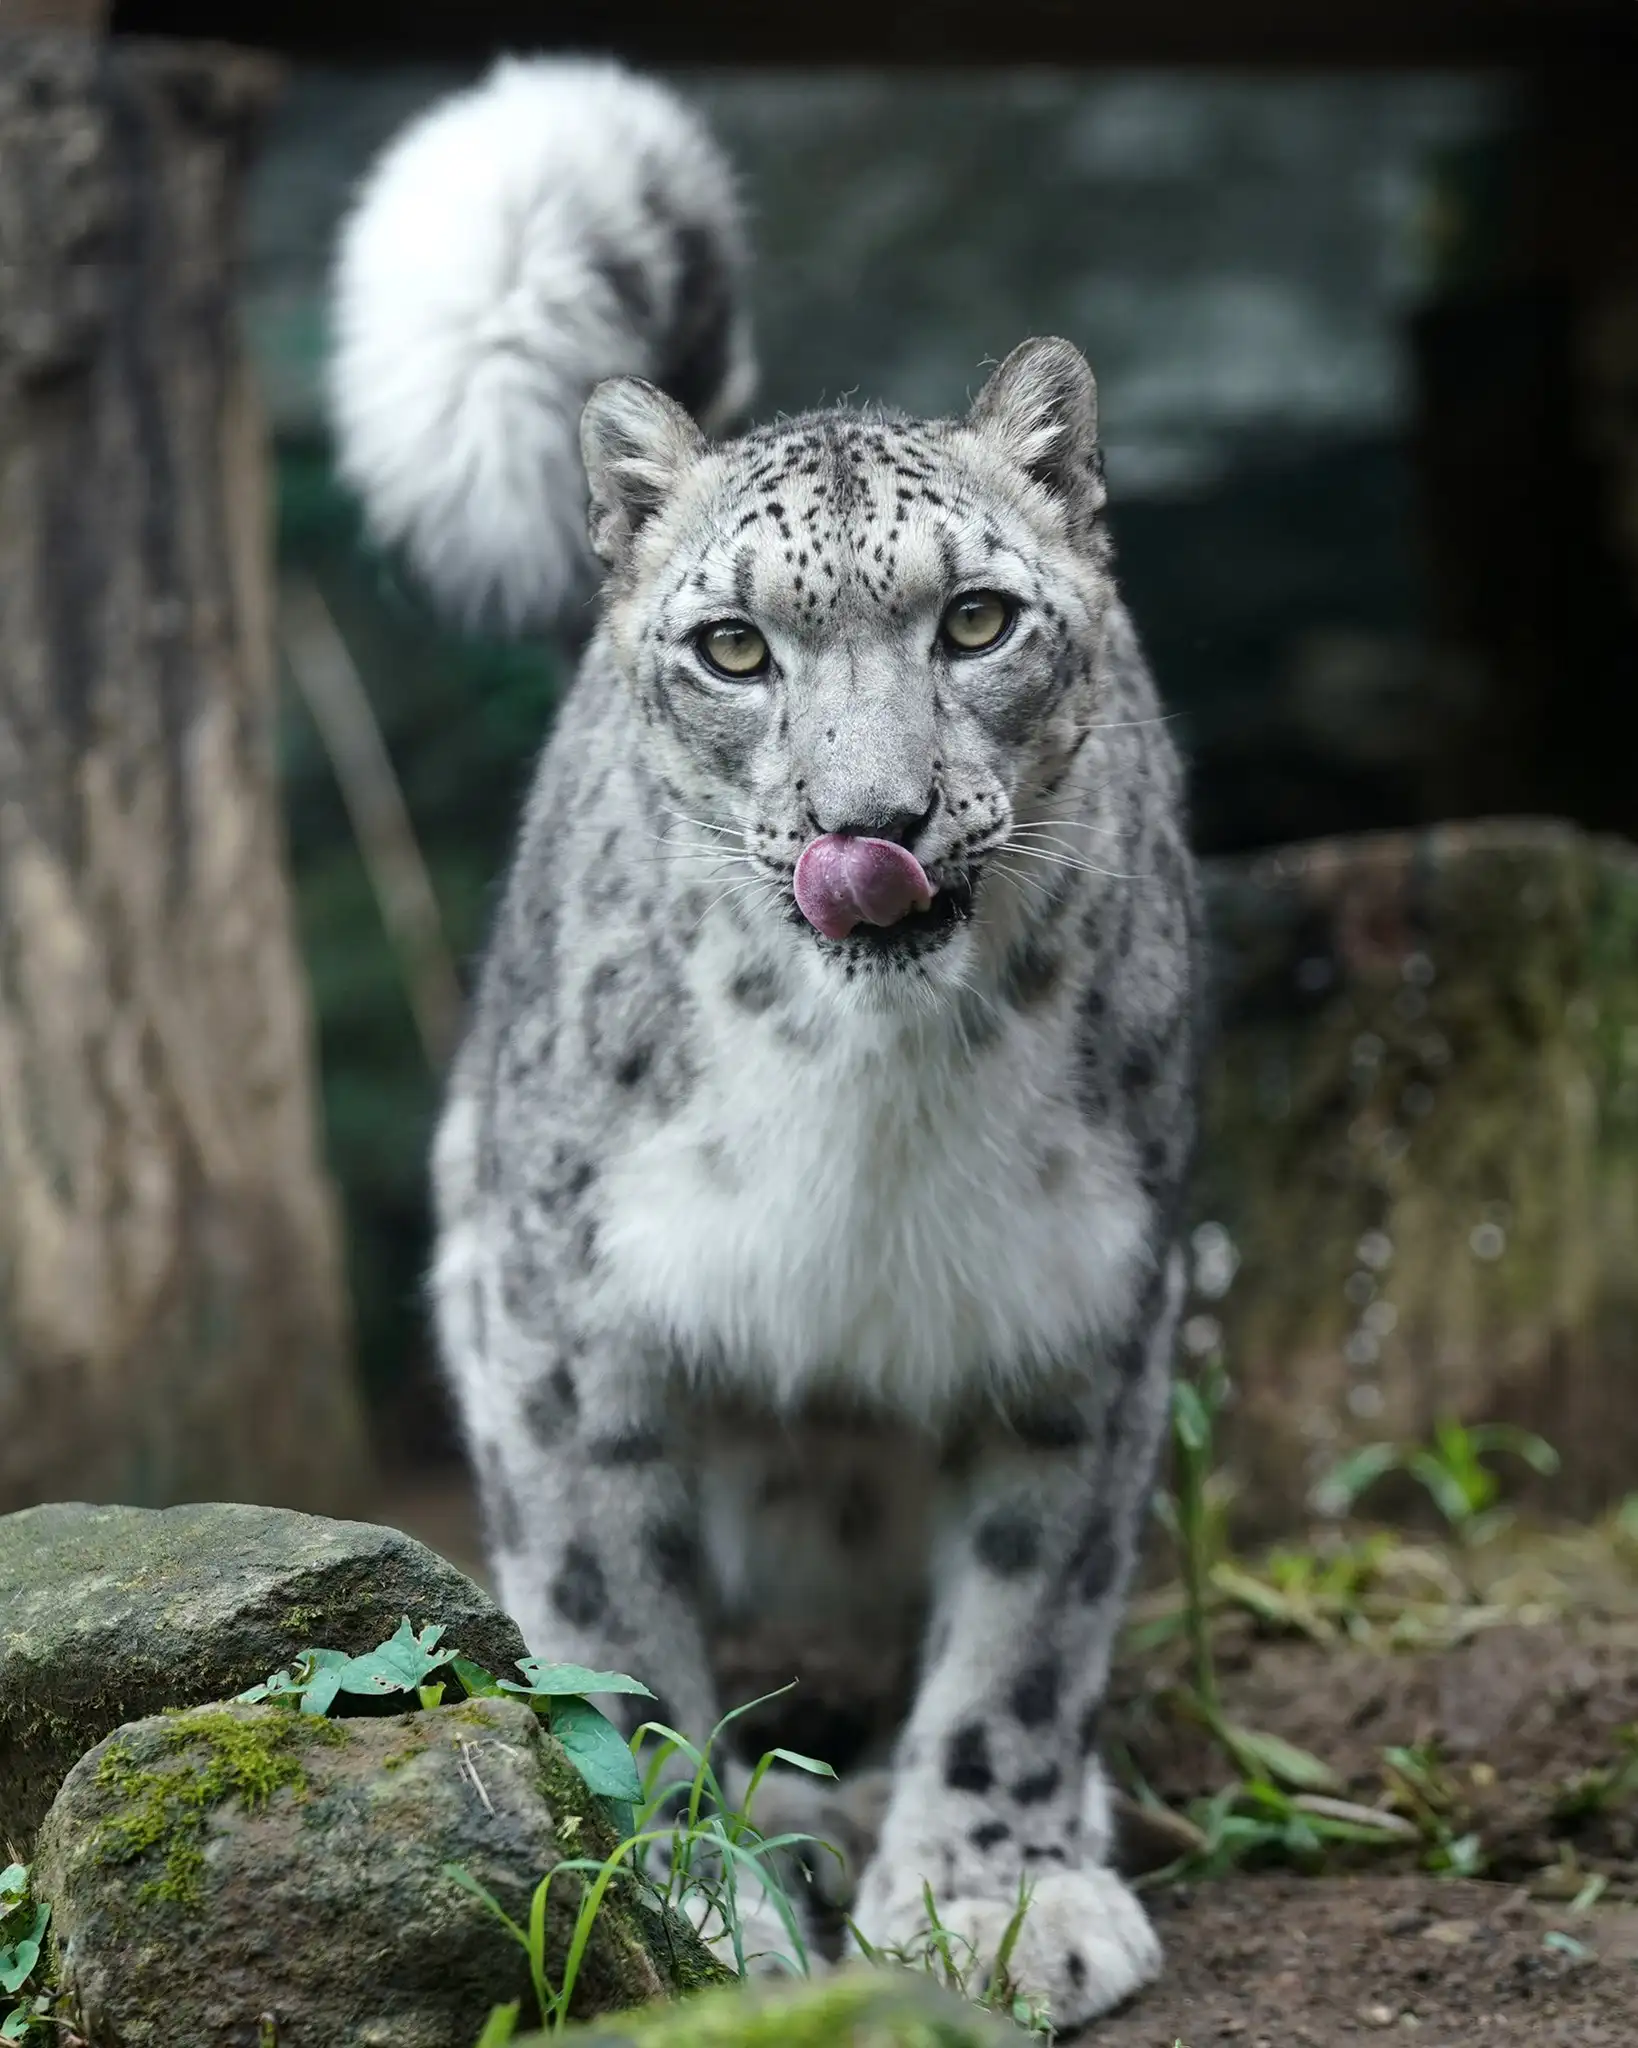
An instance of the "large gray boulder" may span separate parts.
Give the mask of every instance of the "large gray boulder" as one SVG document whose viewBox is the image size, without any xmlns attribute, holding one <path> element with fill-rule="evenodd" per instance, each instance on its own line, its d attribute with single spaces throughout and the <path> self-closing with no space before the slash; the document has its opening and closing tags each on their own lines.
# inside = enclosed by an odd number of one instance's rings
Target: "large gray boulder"
<svg viewBox="0 0 1638 2048">
<path fill-rule="evenodd" d="M 520 1998 L 534 2011 L 528 1957 L 486 1907 L 447 1873 L 462 1867 L 523 1927 L 537 1882 L 567 1855 L 605 1857 L 615 1844 L 606 1822 L 534 1711 L 523 1701 L 485 1699 L 405 1715 L 328 1721 L 276 1707 L 214 1706 L 120 1728 L 71 1770 L 39 1833 L 33 1885 L 52 1905 L 60 1975 L 88 2036 L 106 2048 L 237 2048 L 272 2035 L 295 2048 L 471 2048 L 492 2004 Z M 686 1924 L 644 1903 L 635 1886 L 615 1884 L 597 1917 L 578 1981 L 575 2010 L 594 2015 L 723 1979 Z M 579 1879 L 567 1874 L 549 1893 L 547 1965 L 559 1982 L 578 1901 Z"/>
<path fill-rule="evenodd" d="M 315 1645 L 362 1652 L 391 1636 L 402 1617 L 445 1624 L 447 1642 L 503 1677 L 526 1651 L 515 1625 L 468 1578 L 424 1546 L 390 1528 L 250 1506 L 198 1505 L 161 1510 L 64 1504 L 43 1506 L 0 1517 L 0 1841 L 23 1853 L 74 1760 L 118 1725 L 171 1708 L 232 1697 Z"/>
<path fill-rule="evenodd" d="M 1551 1499 L 1567 1512 L 1591 1512 L 1631 1489 L 1638 1457 L 1638 1061 L 1638 851 L 1549 823 L 1508 820 L 1304 845 L 1213 868 L 1208 882 L 1221 1031 L 1207 1066 L 1205 1132 L 1196 1190 L 1196 1294 L 1184 1335 L 1199 1354 L 1219 1341 L 1238 1396 L 1225 1430 L 1246 1534 L 1286 1531 L 1307 1518 L 1314 1485 L 1343 1454 L 1370 1440 L 1424 1438 L 1440 1417 L 1512 1421 L 1542 1432 L 1564 1456 Z"/>
</svg>

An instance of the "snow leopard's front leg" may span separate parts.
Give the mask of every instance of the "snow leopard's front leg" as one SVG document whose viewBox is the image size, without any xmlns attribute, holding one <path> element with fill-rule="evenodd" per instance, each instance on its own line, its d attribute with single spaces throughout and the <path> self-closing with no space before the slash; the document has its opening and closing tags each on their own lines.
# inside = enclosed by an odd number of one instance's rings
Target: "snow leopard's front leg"
<svg viewBox="0 0 1638 2048">
<path fill-rule="evenodd" d="M 716 1701 L 699 1616 L 695 1488 L 664 1426 L 662 1406 L 635 1393 L 623 1360 L 584 1350 L 575 1359 L 556 1358 L 520 1385 L 518 1399 L 497 1398 L 492 1426 L 477 1442 L 499 1598 L 541 1659 L 622 1671 L 643 1681 L 657 1697 L 607 1696 L 597 1702 L 630 1732 L 644 1720 L 656 1720 L 703 1743 L 717 1721 Z M 741 1939 L 750 1970 L 772 1969 L 792 1946 L 785 1928 L 752 1874 L 735 1868 Z M 736 1961 L 732 1939 L 705 1891 L 690 1891 L 678 1902 L 724 1963 Z M 671 1864 L 671 1845 L 661 1840 L 648 1848 L 648 1874 L 664 1883 Z M 675 1798 L 650 1821 L 656 1827 L 677 1816 Z"/>
<path fill-rule="evenodd" d="M 863 1879 L 854 1919 L 873 1945 L 914 1946 L 927 1926 L 922 1889 L 930 1885 L 943 1924 L 971 1948 L 979 1978 L 997 1952 L 1025 1884 L 1032 1900 L 1010 1963 L 1014 1979 L 1065 2029 L 1104 2013 L 1157 1975 L 1161 1950 L 1140 1904 L 1110 1868 L 1106 1796 L 1094 1750 L 1112 1647 L 1140 1537 L 1166 1410 L 1179 1275 L 1175 1272 L 1128 1345 L 1111 1361 L 1103 1388 L 1014 1417 L 1013 1431 L 987 1439 L 956 1471 L 934 1563 L 934 1600 L 921 1686 L 896 1756 L 894 1788 L 876 1856 Z"/>
<path fill-rule="evenodd" d="M 627 1334 L 566 1325 L 550 1339 L 538 1328 L 524 1329 L 507 1312 L 500 1287 L 478 1274 L 462 1292 L 440 1287 L 440 1329 L 475 1466 L 496 1593 L 538 1658 L 624 1672 L 646 1684 L 657 1698 L 611 1697 L 599 1702 L 623 1721 L 654 1718 L 701 1740 L 715 1724 L 716 1702 L 699 1614 L 697 1504 L 692 1476 L 671 1438 L 664 1372 Z"/>
</svg>

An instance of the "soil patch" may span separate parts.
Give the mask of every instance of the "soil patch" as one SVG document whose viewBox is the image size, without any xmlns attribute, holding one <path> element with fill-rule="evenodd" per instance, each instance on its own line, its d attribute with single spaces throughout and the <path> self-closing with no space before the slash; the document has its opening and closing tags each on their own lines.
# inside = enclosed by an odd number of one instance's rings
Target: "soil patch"
<svg viewBox="0 0 1638 2048">
<path fill-rule="evenodd" d="M 1638 1622 L 1586 1616 L 1533 1626 L 1499 1625 L 1445 1650 L 1396 1654 L 1246 1636 L 1237 1644 L 1223 1643 L 1220 1676 L 1228 1717 L 1247 1728 L 1279 1735 L 1325 1760 L 1349 1798 L 1376 1804 L 1394 1784 L 1382 1761 L 1389 1746 L 1417 1748 L 1432 1760 L 1450 1804 L 1447 1820 L 1453 1835 L 1477 1834 L 1485 1875 L 1577 1890 L 1589 1875 L 1603 1875 L 1612 1890 L 1638 1892 L 1638 1755 L 1627 1735 L 1638 1721 Z M 1229 1775 L 1222 1754 L 1184 1718 L 1168 1710 L 1149 1669 L 1127 1672 L 1110 1727 L 1145 1780 L 1170 1804 L 1182 1805 L 1221 1786 Z"/>
<path fill-rule="evenodd" d="M 1630 2048 L 1638 2030 L 1638 1909 L 1616 1905 L 1573 1916 L 1546 1908 L 1515 1887 L 1405 1875 L 1310 1879 L 1271 1873 L 1170 1890 L 1152 1901 L 1167 1951 L 1167 1970 L 1159 1986 L 1082 2038 L 1096 2048 L 1363 2048 L 1369 2041 L 1417 2043 L 1417 2048 Z"/>
</svg>

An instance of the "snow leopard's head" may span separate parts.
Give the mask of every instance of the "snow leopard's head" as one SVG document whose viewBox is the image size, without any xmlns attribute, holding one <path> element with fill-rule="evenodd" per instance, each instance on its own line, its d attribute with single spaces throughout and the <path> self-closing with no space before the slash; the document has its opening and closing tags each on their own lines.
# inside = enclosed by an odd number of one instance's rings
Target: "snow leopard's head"
<svg viewBox="0 0 1638 2048">
<path fill-rule="evenodd" d="M 1092 725 L 1110 580 L 1093 375 L 1067 341 L 1026 342 L 995 372 L 964 421 L 916 422 L 837 410 L 777 424 L 713 448 L 677 404 L 638 379 L 616 378 L 595 390 L 582 421 L 594 547 L 608 568 L 602 632 L 637 698 L 648 761 L 670 806 L 655 828 L 721 861 L 720 880 L 760 878 L 734 898 L 738 916 L 783 925 L 820 972 L 887 1000 L 961 982 L 998 873 L 1024 864 L 1003 851 L 1022 820 L 1043 815 Z"/>
</svg>

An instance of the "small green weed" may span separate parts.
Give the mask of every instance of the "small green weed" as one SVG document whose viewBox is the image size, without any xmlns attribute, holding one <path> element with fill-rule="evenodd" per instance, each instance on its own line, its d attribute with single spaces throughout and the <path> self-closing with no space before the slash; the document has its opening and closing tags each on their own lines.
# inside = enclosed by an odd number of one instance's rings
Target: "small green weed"
<svg viewBox="0 0 1638 2048">
<path fill-rule="evenodd" d="M 1556 1449 L 1535 1433 L 1506 1424 L 1463 1425 L 1448 1419 L 1438 1424 L 1430 1444 L 1375 1443 L 1363 1447 L 1337 1465 L 1315 1489 L 1314 1505 L 1326 1515 L 1351 1512 L 1365 1492 L 1391 1472 L 1402 1472 L 1422 1487 L 1455 1537 L 1466 1545 L 1478 1545 L 1498 1533 L 1513 1520 L 1513 1510 L 1500 1503 L 1501 1481 L 1488 1462 L 1499 1451 L 1517 1458 L 1541 1476 L 1554 1476 L 1560 1467 Z"/>
<path fill-rule="evenodd" d="M 1383 1765 L 1395 1800 L 1414 1824 L 1425 1845 L 1424 1864 L 1428 1869 L 1459 1877 L 1482 1876 L 1486 1861 L 1480 1836 L 1476 1832 L 1459 1831 L 1460 1798 L 1432 1745 L 1393 1746 L 1383 1751 Z"/>
<path fill-rule="evenodd" d="M 1369 1638 L 1372 1600 L 1390 1567 L 1399 1561 L 1401 1547 L 1394 1536 L 1381 1531 L 1358 1542 L 1342 1543 L 1324 1549 L 1277 1546 L 1268 1552 L 1255 1572 L 1229 1559 L 1218 1563 L 1211 1572 L 1212 1590 L 1272 1627 L 1300 1633 L 1325 1646 L 1344 1636 L 1360 1641 Z"/>
<path fill-rule="evenodd" d="M 44 1988 L 42 1958 L 51 1906 L 31 1900 L 28 1868 L 19 1862 L 0 1869 L 0 2043 L 26 2043 L 43 2041 L 51 2001 Z"/>
<path fill-rule="evenodd" d="M 1275 1547 L 1253 1567 L 1227 1558 L 1211 1567 L 1210 1588 L 1223 1605 L 1249 1613 L 1264 1628 L 1304 1635 L 1323 1647 L 1343 1640 L 1380 1649 L 1447 1647 L 1516 1616 L 1517 1608 L 1484 1599 L 1473 1584 L 1436 1548 L 1408 1543 L 1389 1530 L 1353 1535 L 1333 1529 L 1318 1532 L 1310 1545 Z"/>
<path fill-rule="evenodd" d="M 1622 1752 L 1612 1764 L 1585 1770 L 1565 1785 L 1554 1806 L 1554 1819 L 1562 1823 L 1571 1823 L 1593 1814 L 1629 1806 L 1638 1796 L 1638 1727 L 1628 1726 L 1617 1731 Z"/>
<path fill-rule="evenodd" d="M 460 1866 L 447 1866 L 445 1874 L 480 1900 L 526 1952 L 543 2029 L 559 2031 L 567 2024 L 573 1995 L 597 1915 L 612 1887 L 641 1885 L 655 1903 L 686 1913 L 707 1942 L 728 1946 L 740 1975 L 763 1954 L 748 1948 L 747 1905 L 765 1904 L 775 1915 L 790 1947 L 771 1958 L 794 1974 L 807 1975 L 811 1964 L 800 1911 L 785 1882 L 786 1857 L 800 1847 L 829 1848 L 797 1833 L 764 1838 L 747 1817 L 766 1772 L 779 1763 L 819 1775 L 832 1776 L 830 1766 L 782 1748 L 765 1753 L 754 1770 L 740 1806 L 730 1802 L 712 1757 L 725 1731 L 735 1720 L 767 1702 L 761 1698 L 735 1710 L 720 1721 L 702 1748 L 660 1722 L 643 1723 L 625 1753 L 639 1789 L 616 1848 L 605 1858 L 566 1858 L 546 1874 L 534 1891 L 527 1927 L 520 1927 L 485 1888 Z M 547 1908 L 552 1886 L 563 1875 L 583 1880 L 560 1981 L 552 1981 L 547 1960 Z M 518 2008 L 514 2005 L 492 2009 L 477 2048 L 501 2048 L 517 2028 Z M 680 1821 L 662 1817 L 681 1806 Z M 680 1777 L 672 1769 L 679 1760 L 686 1768 Z M 755 1886 L 747 1901 L 746 1880 Z"/>
<path fill-rule="evenodd" d="M 1335 1775 L 1323 1759 L 1277 1736 L 1230 1722 L 1222 1707 L 1212 1635 L 1213 1613 L 1220 1604 L 1241 1605 L 1262 1618 L 1331 1641 L 1355 1608 L 1386 1553 L 1372 1547 L 1324 1559 L 1296 1551 L 1272 1553 L 1262 1577 L 1241 1568 L 1228 1556 L 1222 1509 L 1224 1491 L 1216 1469 L 1216 1428 L 1231 1389 L 1219 1353 L 1205 1359 L 1196 1378 L 1174 1385 L 1172 1410 L 1173 1490 L 1156 1505 L 1175 1546 L 1182 1585 L 1182 1608 L 1175 1618 L 1188 1643 L 1190 1681 L 1170 1696 L 1172 1707 L 1205 1727 L 1238 1775 L 1212 1798 L 1194 1802 L 1187 1813 L 1203 1837 L 1199 1848 L 1142 1880 L 1149 1887 L 1189 1877 L 1217 1875 L 1241 1864 L 1278 1861 L 1314 1868 L 1342 1847 L 1389 1848 L 1419 1839 L 1419 1826 L 1401 1814 L 1343 1799 Z M 1158 1641 L 1168 1618 L 1148 1627 L 1147 1641 Z"/>
<path fill-rule="evenodd" d="M 1213 1353 L 1194 1382 L 1180 1380 L 1173 1387 L 1172 1425 L 1175 1489 L 1159 1503 L 1159 1514 L 1175 1543 L 1184 1593 L 1182 1622 L 1189 1645 L 1192 1682 L 1176 1703 L 1203 1724 L 1251 1786 L 1316 1793 L 1335 1789 L 1334 1775 L 1320 1759 L 1280 1738 L 1228 1723 L 1222 1711 L 1212 1639 L 1213 1580 L 1224 1564 L 1213 1502 L 1216 1422 L 1230 1391 L 1220 1358 Z"/>
<path fill-rule="evenodd" d="M 1187 1813 L 1204 1837 L 1202 1848 L 1134 1881 L 1140 1891 L 1179 1881 L 1222 1876 L 1237 1867 L 1279 1863 L 1317 1871 L 1332 1853 L 1345 1848 L 1387 1849 L 1418 1840 L 1418 1829 L 1396 1813 L 1323 1794 L 1293 1792 L 1265 1776 L 1233 1782 L 1211 1797 L 1192 1802 Z"/>
<path fill-rule="evenodd" d="M 760 1956 L 746 1952 L 739 1880 L 752 1876 L 792 1946 L 769 1957 L 797 1974 L 807 1974 L 810 1966 L 801 1916 L 781 1877 L 791 1865 L 789 1853 L 804 1849 L 840 1856 L 832 1846 L 793 1832 L 765 1838 L 749 1819 L 759 1787 L 776 1763 L 825 1778 L 836 1775 L 828 1764 L 781 1747 L 764 1753 L 752 1772 L 740 1803 L 730 1800 L 712 1760 L 726 1730 L 735 1722 L 793 1688 L 787 1686 L 726 1713 L 701 1749 L 677 1731 L 651 1721 L 636 1732 L 633 1745 L 654 1740 L 644 1770 L 644 1811 L 651 1821 L 682 1794 L 686 1800 L 684 1821 L 659 1835 L 664 1857 L 645 1853 L 645 1870 L 667 1863 L 663 1896 L 671 1907 L 689 1912 L 707 1941 L 728 1940 L 739 1973 Z M 681 1777 L 670 1775 L 676 1762 L 684 1766 Z"/>
<path fill-rule="evenodd" d="M 1630 1555 L 1638 1550 L 1638 1493 L 1629 1493 L 1622 1499 L 1611 1518 L 1610 1526 L 1614 1542 Z"/>
<path fill-rule="evenodd" d="M 993 1965 L 983 1967 L 970 1942 L 944 1925 L 931 1886 L 924 1884 L 922 1897 L 927 1927 L 914 1943 L 881 1949 L 871 1944 L 850 1920 L 849 1928 L 863 1955 L 875 1965 L 891 1964 L 921 1970 L 937 1982 L 985 2010 L 1009 2017 L 1025 2034 L 1051 2043 L 1056 2034 L 1046 2005 L 1027 1996 L 1012 1978 L 1011 1963 L 1031 1905 L 1031 1887 L 1022 1879 L 1013 1911 L 1001 1938 Z"/>
</svg>

